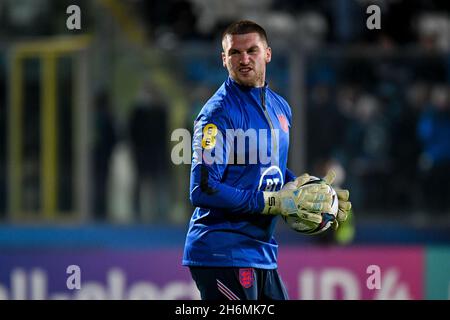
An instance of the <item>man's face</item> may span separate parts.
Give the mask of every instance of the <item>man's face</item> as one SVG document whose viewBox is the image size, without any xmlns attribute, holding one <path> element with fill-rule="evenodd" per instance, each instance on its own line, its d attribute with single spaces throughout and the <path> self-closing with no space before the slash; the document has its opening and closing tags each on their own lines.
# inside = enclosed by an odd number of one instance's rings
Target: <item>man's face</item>
<svg viewBox="0 0 450 320">
<path fill-rule="evenodd" d="M 261 39 L 258 33 L 247 33 L 249 34 L 233 35 L 228 35 L 224 38 L 222 43 L 224 51 L 222 53 L 223 66 L 228 70 L 230 76 L 238 83 L 245 86 L 260 87 L 264 85 L 265 80 L 266 64 L 270 62 L 271 58 L 271 48 L 267 46 L 266 42 Z"/>
</svg>

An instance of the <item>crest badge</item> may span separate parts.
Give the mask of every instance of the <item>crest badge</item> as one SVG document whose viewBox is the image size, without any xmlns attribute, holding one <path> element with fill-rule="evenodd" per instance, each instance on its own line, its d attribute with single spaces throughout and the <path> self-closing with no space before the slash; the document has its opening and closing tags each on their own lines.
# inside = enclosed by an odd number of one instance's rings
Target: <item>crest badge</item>
<svg viewBox="0 0 450 320">
<path fill-rule="evenodd" d="M 254 281 L 254 272 L 253 268 L 243 268 L 239 269 L 239 276 L 240 284 L 245 288 L 249 288 L 253 285 Z"/>
</svg>

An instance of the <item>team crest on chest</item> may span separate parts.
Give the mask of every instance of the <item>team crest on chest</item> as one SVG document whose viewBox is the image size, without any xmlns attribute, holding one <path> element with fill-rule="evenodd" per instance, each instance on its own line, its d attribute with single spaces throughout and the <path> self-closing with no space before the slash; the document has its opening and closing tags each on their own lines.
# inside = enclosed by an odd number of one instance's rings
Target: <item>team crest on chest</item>
<svg viewBox="0 0 450 320">
<path fill-rule="evenodd" d="M 287 133 L 289 129 L 288 122 L 285 116 L 283 115 L 278 115 L 278 119 L 280 124 L 281 129 L 285 132 Z"/>
</svg>

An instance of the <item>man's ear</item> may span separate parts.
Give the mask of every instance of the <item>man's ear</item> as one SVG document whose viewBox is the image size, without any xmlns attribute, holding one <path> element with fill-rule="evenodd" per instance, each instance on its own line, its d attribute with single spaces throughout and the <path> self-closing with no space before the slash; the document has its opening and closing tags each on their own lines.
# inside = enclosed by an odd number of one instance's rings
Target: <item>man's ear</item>
<svg viewBox="0 0 450 320">
<path fill-rule="evenodd" d="M 270 47 L 267 47 L 266 52 L 266 63 L 268 63 L 272 60 L 271 59 L 272 52 Z"/>
<path fill-rule="evenodd" d="M 224 52 L 222 52 L 221 55 L 222 57 L 223 67 L 226 68 L 226 56 Z"/>
</svg>

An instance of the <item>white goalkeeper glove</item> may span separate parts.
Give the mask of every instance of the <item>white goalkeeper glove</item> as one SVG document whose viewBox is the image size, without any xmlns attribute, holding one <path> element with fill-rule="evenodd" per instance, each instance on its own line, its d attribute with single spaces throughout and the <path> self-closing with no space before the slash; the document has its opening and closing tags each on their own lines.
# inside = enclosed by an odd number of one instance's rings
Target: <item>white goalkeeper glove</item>
<svg viewBox="0 0 450 320">
<path fill-rule="evenodd" d="M 333 223 L 333 227 L 336 231 L 339 225 L 339 222 L 344 222 L 347 218 L 352 206 L 349 200 L 349 191 L 345 189 L 340 189 L 334 188 L 337 194 L 338 198 L 338 211 L 336 219 Z M 336 173 L 332 170 L 329 170 L 326 175 L 323 179 L 327 184 L 331 186 L 336 177 Z"/>
<path fill-rule="evenodd" d="M 283 215 L 281 216 L 295 216 L 300 218 L 307 224 L 316 225 L 322 222 L 321 212 L 328 211 L 331 209 L 332 197 L 328 186 L 324 184 L 314 184 L 303 186 L 302 185 L 309 181 L 309 174 L 304 174 L 293 181 L 288 183 L 278 192 L 263 192 L 264 196 L 265 206 L 261 214 Z"/>
</svg>

